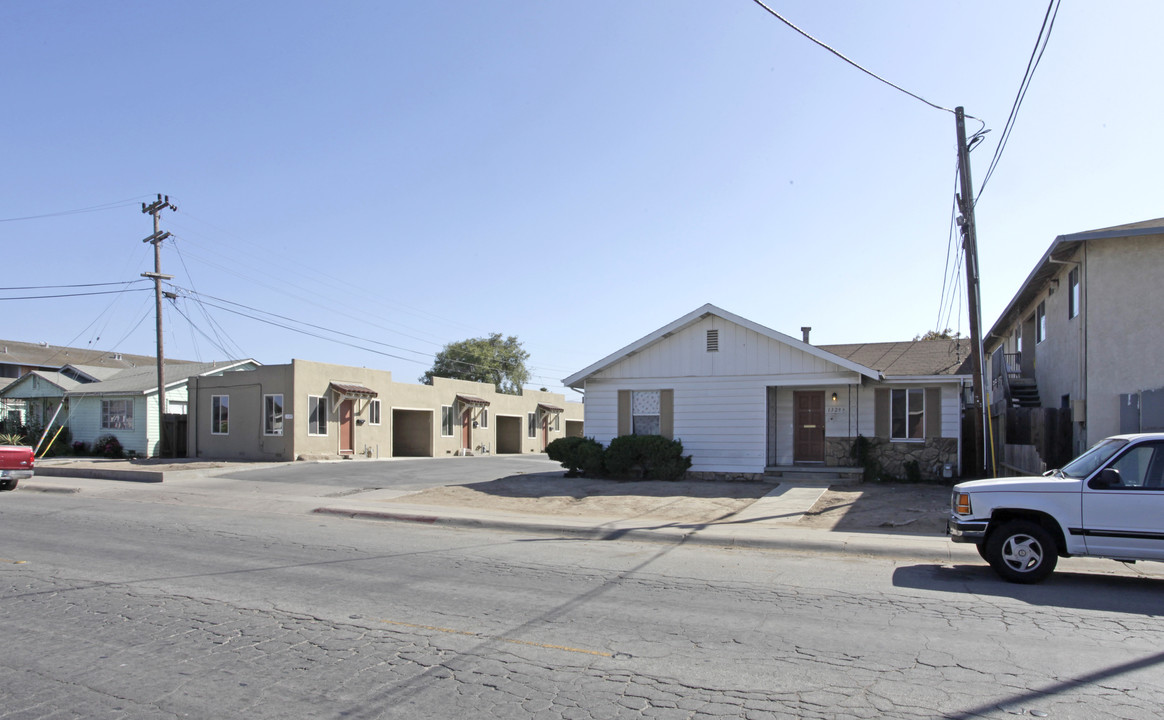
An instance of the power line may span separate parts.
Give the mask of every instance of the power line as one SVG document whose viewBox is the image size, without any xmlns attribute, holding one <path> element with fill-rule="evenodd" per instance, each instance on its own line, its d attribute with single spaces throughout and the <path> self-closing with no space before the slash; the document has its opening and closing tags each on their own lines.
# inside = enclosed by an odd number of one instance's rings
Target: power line
<svg viewBox="0 0 1164 720">
<path fill-rule="evenodd" d="M 811 35 L 787 19 L 760 0 L 752 0 L 758 5 L 793 30 L 817 45 L 826 50 L 858 70 L 881 82 L 919 101 L 932 108 L 953 114 L 954 110 L 936 104 L 893 83 L 860 65 L 829 45 Z"/>
<path fill-rule="evenodd" d="M 88 207 L 54 212 L 36 215 L 0 219 L 0 222 L 13 222 L 47 218 L 102 211 L 129 206 L 136 204 L 143 198 L 149 196 L 138 196 L 136 197 Z"/>
<path fill-rule="evenodd" d="M 27 300 L 48 299 L 91 296 L 118 294 L 129 292 L 135 292 L 146 291 L 150 288 L 138 288 L 134 289 L 130 289 L 77 293 L 57 294 L 33 296 L 1 297 L 0 301 L 11 300 Z"/>
<path fill-rule="evenodd" d="M 117 282 L 95 283 L 59 285 L 25 286 L 0 287 L 0 291 L 29 290 L 54 289 L 59 289 L 124 285 L 130 285 L 136 283 L 144 282 L 143 278 L 136 280 Z"/>
<path fill-rule="evenodd" d="M 978 191 L 977 203 L 999 162 L 1015 124 L 1019 110 L 1029 87 L 1035 71 L 1040 63 L 1050 37 L 1058 12 L 1060 0 L 1050 0 L 1046 13 L 1025 72 L 1011 110 L 990 163 Z"/>
</svg>

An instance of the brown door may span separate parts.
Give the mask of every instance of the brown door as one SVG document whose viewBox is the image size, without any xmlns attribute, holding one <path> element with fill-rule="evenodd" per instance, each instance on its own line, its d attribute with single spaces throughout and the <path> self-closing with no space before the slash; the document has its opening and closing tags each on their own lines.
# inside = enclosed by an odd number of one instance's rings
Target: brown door
<svg viewBox="0 0 1164 720">
<path fill-rule="evenodd" d="M 354 454 L 354 433 L 353 410 L 353 402 L 350 398 L 341 402 L 339 410 L 339 428 L 340 446 L 339 450 L 341 454 Z"/>
<path fill-rule="evenodd" d="M 548 445 L 549 424 L 548 420 L 549 416 L 548 414 L 543 414 L 542 419 L 542 444 L 541 450 L 544 451 Z"/>
<path fill-rule="evenodd" d="M 794 415 L 794 463 L 824 463 L 825 413 L 825 393 L 821 391 L 798 391 L 793 393 Z"/>
<path fill-rule="evenodd" d="M 466 408 L 462 413 L 462 448 L 465 450 L 472 450 L 472 408 Z"/>
</svg>

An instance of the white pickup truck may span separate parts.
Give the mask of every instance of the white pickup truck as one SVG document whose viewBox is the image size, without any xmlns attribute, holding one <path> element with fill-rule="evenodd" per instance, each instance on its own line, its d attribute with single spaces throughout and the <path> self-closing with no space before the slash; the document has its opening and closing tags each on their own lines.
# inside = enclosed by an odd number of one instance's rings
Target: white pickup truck
<svg viewBox="0 0 1164 720">
<path fill-rule="evenodd" d="M 946 531 L 954 542 L 975 543 L 980 554 L 1006 581 L 1035 584 L 1052 574 L 1059 557 L 1085 556 L 1108 558 L 1121 561 L 1151 560 L 1164 561 L 1164 434 L 1119 435 L 1105 439 L 1062 468 L 1040 476 L 967 481 L 954 486 Z"/>
</svg>

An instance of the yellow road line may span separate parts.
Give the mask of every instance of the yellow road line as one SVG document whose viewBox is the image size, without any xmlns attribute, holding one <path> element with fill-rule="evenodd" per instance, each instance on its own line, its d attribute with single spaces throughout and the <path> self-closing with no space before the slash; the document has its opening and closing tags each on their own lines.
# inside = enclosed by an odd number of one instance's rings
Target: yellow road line
<svg viewBox="0 0 1164 720">
<path fill-rule="evenodd" d="M 0 558 L 0 562 L 11 564 L 24 564 L 28 561 L 18 560 L 12 560 L 4 558 Z"/>
<path fill-rule="evenodd" d="M 502 637 L 493 637 L 493 639 L 503 642 L 547 649 L 552 649 L 603 657 L 613 657 L 611 653 L 551 644 L 547 644 Z M 423 625 L 380 619 L 379 623 L 411 628 L 428 630 L 445 633 L 485 638 L 490 637 L 475 632 L 435 626 Z"/>
</svg>

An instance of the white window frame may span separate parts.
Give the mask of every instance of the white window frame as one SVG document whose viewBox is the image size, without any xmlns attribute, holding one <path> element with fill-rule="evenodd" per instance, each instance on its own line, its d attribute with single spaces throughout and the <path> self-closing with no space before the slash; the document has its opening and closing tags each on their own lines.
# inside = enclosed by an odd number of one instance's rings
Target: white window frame
<svg viewBox="0 0 1164 720">
<path fill-rule="evenodd" d="M 1036 346 L 1046 340 L 1046 331 L 1047 327 L 1046 318 L 1046 300 L 1039 302 L 1036 308 L 1035 317 L 1035 324 Z"/>
<path fill-rule="evenodd" d="M 284 397 L 282 393 L 263 394 L 263 436 L 282 436 L 284 431 Z M 277 412 L 271 403 L 277 403 Z"/>
<path fill-rule="evenodd" d="M 924 388 L 891 388 L 890 393 L 890 439 L 894 442 L 924 442 L 926 423 L 926 406 L 925 399 L 926 393 Z M 904 425 L 904 435 L 898 435 L 895 419 L 901 402 L 899 397 L 904 399 L 905 404 L 903 417 Z M 917 435 L 910 435 L 910 417 L 915 413 L 920 416 L 917 425 Z M 920 410 L 915 406 L 914 399 L 920 399 Z"/>
<path fill-rule="evenodd" d="M 308 436 L 319 437 L 327 437 L 329 433 L 329 429 L 327 420 L 328 416 L 328 400 L 326 396 L 320 396 L 308 395 Z M 322 432 L 319 431 L 322 426 Z"/>
<path fill-rule="evenodd" d="M 381 401 L 378 399 L 371 399 L 369 403 L 369 425 L 378 426 L 381 424 Z"/>
<path fill-rule="evenodd" d="M 538 426 L 537 419 L 537 412 L 529 412 L 527 415 L 527 439 L 536 439 Z"/>
<path fill-rule="evenodd" d="M 211 431 L 211 435 L 218 435 L 222 436 L 229 435 L 229 395 L 211 395 L 211 410 L 210 415 Z"/>
<path fill-rule="evenodd" d="M 101 428 L 112 430 L 134 430 L 133 416 L 134 404 L 133 399 L 122 399 L 110 400 L 102 399 L 101 404 Z M 113 407 L 114 403 L 120 404 L 120 411 L 114 411 Z"/>
<path fill-rule="evenodd" d="M 481 408 L 479 412 L 478 418 L 478 423 L 480 428 L 484 429 L 488 428 L 488 408 Z"/>
<path fill-rule="evenodd" d="M 455 417 L 452 406 L 442 404 L 441 409 L 442 416 L 441 421 L 441 437 L 453 437 L 455 432 Z"/>
<path fill-rule="evenodd" d="M 631 403 L 630 430 L 632 435 L 649 435 L 662 433 L 662 409 L 661 405 L 662 395 L 662 390 L 639 390 L 631 392 Z M 635 401 L 635 395 L 651 393 L 657 395 L 659 400 L 659 412 L 654 414 L 647 415 L 634 413 Z M 654 425 L 660 429 L 657 433 L 638 432 L 635 422 L 636 418 L 656 418 Z"/>
</svg>

